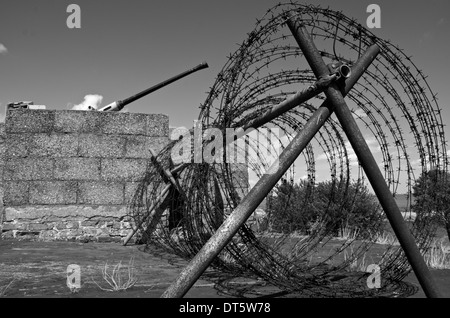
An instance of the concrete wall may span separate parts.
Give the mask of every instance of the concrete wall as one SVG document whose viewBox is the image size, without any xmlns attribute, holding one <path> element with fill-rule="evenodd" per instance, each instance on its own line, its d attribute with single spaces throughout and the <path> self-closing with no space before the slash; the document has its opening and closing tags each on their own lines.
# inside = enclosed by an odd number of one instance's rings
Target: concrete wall
<svg viewBox="0 0 450 318">
<path fill-rule="evenodd" d="M 131 228 L 125 217 L 127 203 L 134 193 L 135 188 L 143 176 L 150 156 L 149 146 L 157 152 L 169 142 L 169 118 L 165 115 L 141 114 L 129 113 L 43 110 L 9 110 L 4 125 L 0 125 L 0 171 L 2 178 L 0 189 L 0 199 L 3 193 L 2 233 L 2 237 L 35 236 L 45 239 L 76 239 L 117 240 L 126 235 Z"/>
</svg>

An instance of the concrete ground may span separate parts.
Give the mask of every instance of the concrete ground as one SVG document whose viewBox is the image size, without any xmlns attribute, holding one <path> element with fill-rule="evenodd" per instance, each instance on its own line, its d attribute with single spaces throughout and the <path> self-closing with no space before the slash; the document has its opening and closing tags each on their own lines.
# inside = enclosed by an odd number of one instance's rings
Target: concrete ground
<svg viewBox="0 0 450 318">
<path fill-rule="evenodd" d="M 132 298 L 158 298 L 175 279 L 187 263 L 180 258 L 166 253 L 149 253 L 143 251 L 144 245 L 123 246 L 117 243 L 103 243 L 53 242 L 44 242 L 9 240 L 0 240 L 0 296 L 17 298 L 28 297 L 44 297 L 48 298 L 59 297 L 65 298 L 69 297 Z M 124 291 L 106 291 L 113 288 L 104 280 L 102 271 L 106 269 L 106 273 L 112 274 L 116 264 L 116 272 L 120 272 L 122 279 L 121 285 L 125 284 L 129 277 L 128 266 L 131 260 L 134 271 L 133 276 L 137 281 L 135 285 Z M 205 279 L 200 279 L 188 293 L 186 298 L 215 298 L 230 297 L 220 293 L 214 288 L 214 284 Z M 81 289 L 73 293 L 67 286 L 67 267 L 72 264 L 80 265 Z M 433 270 L 432 274 L 445 297 L 450 297 L 450 270 Z M 405 280 L 420 286 L 413 272 Z M 419 286 L 419 291 L 411 297 L 418 298 L 426 297 Z M 269 291 L 268 295 L 275 295 L 275 291 Z M 121 271 L 117 268 L 121 261 Z M 250 285 L 257 282 L 249 280 Z"/>
</svg>

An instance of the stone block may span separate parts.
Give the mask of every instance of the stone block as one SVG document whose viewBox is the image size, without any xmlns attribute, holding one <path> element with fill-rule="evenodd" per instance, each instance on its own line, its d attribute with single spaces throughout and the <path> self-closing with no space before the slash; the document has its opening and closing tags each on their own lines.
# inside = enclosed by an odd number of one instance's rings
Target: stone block
<svg viewBox="0 0 450 318">
<path fill-rule="evenodd" d="M 114 181 L 137 181 L 142 180 L 145 174 L 146 169 L 148 160 L 144 159 L 102 159 L 101 164 L 101 177 L 103 180 Z"/>
<path fill-rule="evenodd" d="M 158 137 L 168 137 L 169 133 L 169 118 L 167 115 L 159 114 L 150 114 L 148 115 L 147 116 L 147 136 Z"/>
<path fill-rule="evenodd" d="M 125 204 L 131 203 L 135 195 L 140 183 L 138 182 L 126 182 L 125 185 L 125 196 L 124 201 L 125 199 Z"/>
<path fill-rule="evenodd" d="M 56 180 L 100 180 L 100 159 L 92 158 L 56 158 L 55 161 L 55 165 L 54 176 Z"/>
<path fill-rule="evenodd" d="M 79 222 L 73 221 L 69 221 L 71 222 L 67 222 L 66 227 L 66 228 L 71 229 L 78 229 L 79 227 Z"/>
<path fill-rule="evenodd" d="M 12 223 L 4 223 L 0 226 L 3 232 L 4 231 L 8 231 L 17 230 L 18 228 L 16 224 Z"/>
<path fill-rule="evenodd" d="M 73 134 L 54 134 L 36 134 L 32 135 L 28 143 L 28 154 L 31 156 L 60 157 L 73 157 L 77 156 L 78 146 L 78 140 L 77 135 Z"/>
<path fill-rule="evenodd" d="M 113 112 L 106 112 L 103 117 L 104 123 L 102 132 L 105 134 L 137 135 L 145 135 L 147 131 L 147 117 L 150 115 L 133 113 Z"/>
<path fill-rule="evenodd" d="M 0 122 L 0 139 L 6 137 L 5 123 L 4 122 Z"/>
<path fill-rule="evenodd" d="M 5 144 L 5 158 L 20 157 L 24 157 L 28 156 L 28 146 L 33 134 L 28 134 L 22 133 L 24 134 L 10 133 L 6 139 Z"/>
<path fill-rule="evenodd" d="M 147 146 L 147 141 L 148 137 L 144 136 L 127 136 L 126 139 L 125 153 L 124 157 L 127 158 L 150 158 L 150 152 Z"/>
<path fill-rule="evenodd" d="M 42 205 L 51 204 L 56 205 L 77 204 L 77 192 L 78 186 L 77 182 L 73 181 L 42 181 L 38 182 L 34 182 L 30 183 L 30 195 L 29 200 L 30 204 L 35 204 Z"/>
<path fill-rule="evenodd" d="M 49 133 L 53 131 L 55 120 L 55 111 L 39 110 L 22 110 L 16 109 L 18 110 L 11 110 L 7 111 L 5 123 L 6 123 L 6 133 Z"/>
<path fill-rule="evenodd" d="M 22 180 L 26 181 L 39 180 L 49 180 L 53 179 L 53 175 L 54 163 L 53 159 L 45 158 L 29 158 L 14 158 L 6 160 L 5 162 L 3 179 L 6 180 L 15 181 Z"/>
<path fill-rule="evenodd" d="M 29 224 L 28 225 L 28 230 L 31 231 L 41 231 L 48 230 L 49 228 L 47 224 L 39 223 L 31 223 Z"/>
<path fill-rule="evenodd" d="M 157 137 L 135 136 L 127 136 L 126 140 L 125 157 L 128 158 L 138 158 L 147 159 L 151 157 L 151 153 L 149 148 L 152 148 L 157 154 L 168 144 L 169 140 L 167 137 Z"/>
<path fill-rule="evenodd" d="M 78 154 L 82 157 L 88 157 L 111 158 L 119 158 L 123 157 L 125 148 L 125 141 L 124 137 L 118 136 L 105 135 L 85 134 L 81 134 L 79 137 L 79 149 Z"/>
<path fill-rule="evenodd" d="M 74 133 L 94 133 L 98 134 L 102 133 L 104 122 L 105 113 L 94 111 L 85 111 L 65 110 L 56 112 L 55 117 L 55 126 L 54 128 L 55 132 Z"/>
<path fill-rule="evenodd" d="M 11 206 L 26 205 L 29 203 L 29 182 L 13 181 L 6 181 L 2 184 L 4 184 L 4 195 L 3 200 L 5 207 Z"/>
<path fill-rule="evenodd" d="M 124 196 L 124 183 L 108 182 L 79 182 L 79 189 L 78 204 L 107 205 L 116 205 L 123 204 Z"/>
<path fill-rule="evenodd" d="M 18 207 L 10 206 L 5 206 L 5 221 L 9 221 L 27 219 L 33 220 L 34 219 L 47 219 L 50 217 L 71 218 L 69 219 L 82 218 L 107 217 L 119 218 L 127 215 L 127 208 L 121 205 L 113 206 L 95 206 L 65 205 L 56 206 L 48 205 L 35 205 L 33 206 L 22 206 Z M 87 220 L 82 222 L 88 222 Z"/>
<path fill-rule="evenodd" d="M 97 220 L 85 220 L 81 222 L 80 226 L 83 227 L 93 227 L 97 225 L 99 221 Z"/>
</svg>

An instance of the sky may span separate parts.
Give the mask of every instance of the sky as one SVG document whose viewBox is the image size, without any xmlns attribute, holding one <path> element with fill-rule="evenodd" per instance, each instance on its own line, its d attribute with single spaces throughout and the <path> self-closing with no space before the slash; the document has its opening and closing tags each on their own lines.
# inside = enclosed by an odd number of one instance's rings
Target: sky
<svg viewBox="0 0 450 318">
<path fill-rule="evenodd" d="M 208 63 L 209 67 L 153 93 L 127 107 L 129 112 L 167 114 L 173 127 L 183 126 L 192 127 L 194 119 L 198 118 L 200 104 L 204 101 L 217 75 L 227 61 L 227 56 L 235 51 L 255 25 L 256 19 L 262 17 L 267 10 L 281 1 L 270 0 L 174 0 L 170 1 L 138 0 L 119 1 L 105 0 L 0 0 L 0 121 L 4 115 L 6 103 L 17 101 L 32 101 L 36 104 L 46 105 L 48 109 L 70 109 L 84 102 L 86 95 L 89 102 L 101 107 L 117 100 L 123 99 L 204 62 Z M 298 3 L 318 5 L 340 11 L 364 24 L 369 14 L 365 11 L 370 3 L 378 4 L 381 9 L 381 28 L 370 30 L 377 36 L 391 41 L 403 49 L 426 75 L 433 92 L 437 94 L 445 123 L 450 119 L 450 95 L 448 75 L 450 71 L 450 17 L 450 0 L 411 1 L 399 0 L 395 1 L 377 0 L 368 1 L 344 0 L 337 1 L 325 0 L 311 1 Z M 71 3 L 80 6 L 81 28 L 68 28 L 67 19 L 71 13 L 66 10 Z M 446 126 L 446 137 L 450 139 L 450 128 Z"/>
</svg>

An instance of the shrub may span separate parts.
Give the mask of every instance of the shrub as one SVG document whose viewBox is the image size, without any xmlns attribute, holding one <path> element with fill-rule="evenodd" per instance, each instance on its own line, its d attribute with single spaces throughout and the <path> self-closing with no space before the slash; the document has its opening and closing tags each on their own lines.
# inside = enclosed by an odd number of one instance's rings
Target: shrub
<svg viewBox="0 0 450 318">
<path fill-rule="evenodd" d="M 419 178 L 417 179 L 413 188 L 413 195 L 415 199 L 412 209 L 417 215 L 417 221 L 425 223 L 431 222 L 445 227 L 450 240 L 450 174 L 436 169 L 432 170 L 423 172 Z"/>
<path fill-rule="evenodd" d="M 330 181 L 322 182 L 316 185 L 303 181 L 297 184 L 292 184 L 284 180 L 275 189 L 276 194 L 268 197 L 269 220 L 272 230 L 285 233 L 297 231 L 307 234 L 311 231 L 311 226 L 320 222 L 324 230 L 334 235 L 338 235 L 339 231 L 344 227 L 357 230 L 359 238 L 364 238 L 381 233 L 383 225 L 383 216 L 378 201 L 365 185 L 359 182 L 348 182 L 344 180 L 334 182 Z"/>
</svg>

